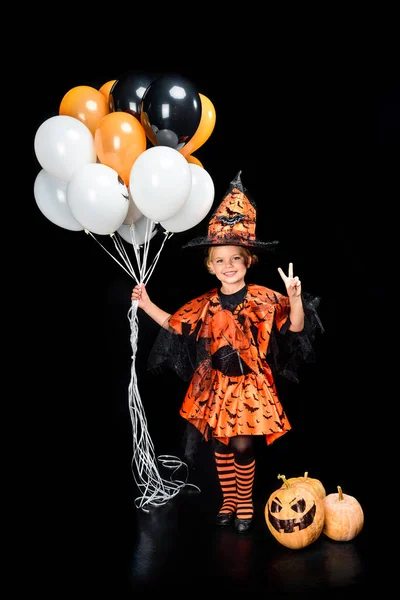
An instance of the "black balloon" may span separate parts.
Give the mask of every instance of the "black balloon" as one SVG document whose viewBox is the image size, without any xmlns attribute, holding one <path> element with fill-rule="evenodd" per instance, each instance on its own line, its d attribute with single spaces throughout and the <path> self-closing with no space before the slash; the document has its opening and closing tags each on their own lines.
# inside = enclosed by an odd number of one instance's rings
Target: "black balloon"
<svg viewBox="0 0 400 600">
<path fill-rule="evenodd" d="M 150 84 L 143 96 L 140 111 L 140 120 L 145 130 L 147 136 L 154 145 L 168 146 L 178 150 L 185 146 L 195 133 L 200 123 L 202 107 L 200 95 L 195 85 L 187 79 L 179 75 L 167 74 L 159 77 Z"/>
<path fill-rule="evenodd" d="M 160 75 L 159 73 L 149 73 L 134 71 L 128 71 L 121 75 L 114 83 L 110 90 L 109 97 L 109 108 L 110 112 L 115 112 L 120 111 L 129 113 L 140 120 L 140 107 L 143 96 L 150 84 L 157 79 Z"/>
</svg>

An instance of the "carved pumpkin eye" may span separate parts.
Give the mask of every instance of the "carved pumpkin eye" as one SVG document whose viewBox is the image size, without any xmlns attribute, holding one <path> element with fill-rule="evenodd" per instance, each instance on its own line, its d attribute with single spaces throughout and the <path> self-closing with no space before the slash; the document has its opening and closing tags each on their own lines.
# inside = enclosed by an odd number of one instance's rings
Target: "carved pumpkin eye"
<svg viewBox="0 0 400 600">
<path fill-rule="evenodd" d="M 305 511 L 306 505 L 306 501 L 303 499 L 299 499 L 296 503 L 290 506 L 291 509 L 297 513 L 302 513 Z"/>
<path fill-rule="evenodd" d="M 282 506 L 277 502 L 274 499 L 271 503 L 271 511 L 273 514 L 278 513 L 282 510 Z"/>
<path fill-rule="evenodd" d="M 289 508 L 295 512 L 298 513 L 302 513 L 305 511 L 306 507 L 306 501 L 304 498 L 300 498 L 293 503 L 289 503 Z M 281 504 L 274 500 L 271 503 L 271 507 L 270 509 L 273 514 L 279 513 L 283 508 Z"/>
</svg>

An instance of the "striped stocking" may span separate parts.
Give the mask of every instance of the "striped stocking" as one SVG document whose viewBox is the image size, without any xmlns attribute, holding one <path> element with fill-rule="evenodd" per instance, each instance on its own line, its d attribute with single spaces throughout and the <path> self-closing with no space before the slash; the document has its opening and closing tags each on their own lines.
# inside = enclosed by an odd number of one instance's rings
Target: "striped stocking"
<svg viewBox="0 0 400 600">
<path fill-rule="evenodd" d="M 253 485 L 255 476 L 255 460 L 254 458 L 245 464 L 238 464 L 235 460 L 234 465 L 236 475 L 237 489 L 237 506 L 236 517 L 239 519 L 251 519 L 253 516 L 254 510 L 252 498 Z"/>
<path fill-rule="evenodd" d="M 236 481 L 234 461 L 234 453 L 224 454 L 215 452 L 215 459 L 218 477 L 223 495 L 223 503 L 221 508 L 219 514 L 225 514 L 234 513 L 236 509 L 237 498 Z"/>
</svg>

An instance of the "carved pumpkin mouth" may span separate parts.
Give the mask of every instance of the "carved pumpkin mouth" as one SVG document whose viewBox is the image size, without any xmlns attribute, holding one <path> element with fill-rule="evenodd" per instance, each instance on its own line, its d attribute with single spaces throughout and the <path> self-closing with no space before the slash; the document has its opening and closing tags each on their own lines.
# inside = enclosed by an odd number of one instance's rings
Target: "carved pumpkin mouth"
<svg viewBox="0 0 400 600">
<path fill-rule="evenodd" d="M 305 529 L 313 523 L 316 512 L 316 507 L 315 502 L 310 509 L 301 519 L 297 518 L 289 519 L 279 519 L 273 516 L 271 512 L 270 508 L 268 508 L 268 517 L 269 521 L 274 529 L 280 533 L 283 531 L 285 533 L 291 533 Z M 274 502 L 272 502 L 271 506 L 274 511 L 277 512 L 275 509 L 281 510 L 281 507 Z M 295 510 L 294 506 L 290 507 Z"/>
</svg>

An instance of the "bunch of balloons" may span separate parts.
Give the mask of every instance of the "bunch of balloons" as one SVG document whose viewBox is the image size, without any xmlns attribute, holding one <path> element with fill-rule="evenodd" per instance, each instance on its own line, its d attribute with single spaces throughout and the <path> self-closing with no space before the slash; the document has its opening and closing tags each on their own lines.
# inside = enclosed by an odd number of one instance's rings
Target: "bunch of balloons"
<svg viewBox="0 0 400 600">
<path fill-rule="evenodd" d="M 126 241 L 132 240 L 126 230 L 135 226 L 137 243 L 141 243 L 149 221 L 160 224 L 165 230 L 172 233 L 184 231 L 197 225 L 209 212 L 214 200 L 214 185 L 211 177 L 193 153 L 207 141 L 215 127 L 216 115 L 212 102 L 198 91 L 192 82 L 177 74 L 153 74 L 130 71 L 96 89 L 90 86 L 80 85 L 69 90 L 61 100 L 58 114 L 44 121 L 37 130 L 34 141 L 34 151 L 41 168 L 34 182 L 34 196 L 39 209 L 53 223 L 63 228 L 76 231 L 85 230 L 94 234 L 109 235 L 118 231 Z M 150 227 L 153 236 L 156 230 Z"/>
</svg>

